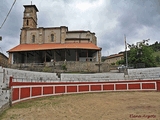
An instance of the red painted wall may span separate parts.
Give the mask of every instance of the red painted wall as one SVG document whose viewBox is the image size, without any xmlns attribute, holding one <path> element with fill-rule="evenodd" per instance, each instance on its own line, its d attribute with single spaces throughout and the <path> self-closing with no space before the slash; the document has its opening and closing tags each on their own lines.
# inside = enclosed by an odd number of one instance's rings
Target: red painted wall
<svg viewBox="0 0 160 120">
<path fill-rule="evenodd" d="M 128 85 L 128 89 L 140 89 L 140 84 L 138 83 L 139 84 L 135 83 L 137 84 L 130 84 Z"/>
<path fill-rule="evenodd" d="M 41 95 L 42 89 L 41 87 L 33 87 L 32 90 L 32 96 L 37 96 Z"/>
<path fill-rule="evenodd" d="M 127 90 L 127 84 L 116 84 L 116 90 Z"/>
<path fill-rule="evenodd" d="M 46 87 L 43 87 L 43 93 L 44 95 L 49 94 L 53 94 L 53 87 L 47 86 L 49 87 L 44 86 Z"/>
<path fill-rule="evenodd" d="M 20 97 L 21 99 L 25 98 L 30 97 L 30 88 L 21 88 L 20 91 Z"/>
<path fill-rule="evenodd" d="M 66 85 L 63 81 L 62 85 L 60 81 L 60 83 L 37 83 L 39 82 L 33 83 L 27 83 L 26 82 L 27 86 L 22 82 L 23 83 L 17 82 L 19 83 L 13 82 L 15 83 L 10 83 L 11 86 L 18 86 L 18 85 L 22 86 L 26 86 L 27 87 L 17 88 L 13 88 L 12 95 L 12 100 L 14 101 L 19 100 L 19 96 L 20 98 L 20 99 L 32 97 L 36 96 L 47 95 L 49 94 L 52 95 L 60 93 L 67 93 L 78 92 L 101 91 L 101 89 L 105 91 L 114 90 L 114 84 L 115 82 L 83 82 L 83 84 L 80 82 L 72 82 L 72 84 L 73 85 L 67 85 L 71 83 L 66 83 Z M 121 81 L 119 85 L 116 81 L 116 83 L 115 86 L 116 90 L 127 90 L 127 84 L 128 82 L 128 89 L 131 90 L 140 90 L 140 83 L 133 83 L 135 82 L 147 82 L 149 83 L 143 83 L 142 85 L 142 89 L 155 89 L 155 84 L 150 82 L 157 82 L 157 90 L 160 91 L 160 81 L 156 80 L 154 81 L 152 80 L 148 81 L 142 80 L 144 81 L 132 81 L 126 82 L 127 81 Z M 34 86 L 30 87 L 32 85 L 46 85 L 44 86 L 37 86 L 39 87 Z M 101 87 L 100 83 L 104 83 Z M 54 86 L 50 86 L 51 85 L 56 85 Z M 131 83 L 129 82 L 133 82 Z M 47 84 L 48 86 L 46 86 Z M 20 92 L 20 96 L 19 94 Z M 30 95 L 31 93 L 31 97 Z M 89 85 L 90 84 L 92 85 Z"/>
<path fill-rule="evenodd" d="M 160 91 L 160 81 L 157 81 L 157 91 Z"/>
<path fill-rule="evenodd" d="M 89 91 L 89 85 L 80 85 L 79 88 L 79 92 Z"/>
<path fill-rule="evenodd" d="M 56 86 L 55 89 L 55 93 L 65 93 L 65 86 Z"/>
<path fill-rule="evenodd" d="M 103 85 L 103 90 L 114 90 L 114 84 L 109 84 L 111 85 Z"/>
<path fill-rule="evenodd" d="M 67 92 L 77 92 L 77 86 L 67 86 Z"/>
<path fill-rule="evenodd" d="M 12 89 L 12 101 L 18 100 L 19 98 L 19 88 L 16 88 Z"/>
<path fill-rule="evenodd" d="M 91 91 L 100 91 L 101 89 L 101 85 L 91 85 Z"/>
<path fill-rule="evenodd" d="M 155 84 L 153 83 L 143 83 L 142 85 L 142 89 L 155 89 Z"/>
</svg>

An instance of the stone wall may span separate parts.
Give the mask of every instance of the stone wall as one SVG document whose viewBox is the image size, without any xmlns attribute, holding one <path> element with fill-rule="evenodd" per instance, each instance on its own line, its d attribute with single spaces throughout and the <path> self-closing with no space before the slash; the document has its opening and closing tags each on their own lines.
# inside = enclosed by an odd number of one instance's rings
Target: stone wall
<svg viewBox="0 0 160 120">
<path fill-rule="evenodd" d="M 6 78 L 5 74 L 5 70 L 1 67 L 0 68 L 0 114 L 6 109 L 8 108 L 10 104 L 9 105 L 10 100 L 9 102 L 10 99 L 9 94 L 10 94 L 10 90 L 8 88 L 8 84 L 9 82 Z"/>
<path fill-rule="evenodd" d="M 99 64 L 99 62 L 67 62 L 63 64 L 66 65 L 67 71 L 70 72 L 108 72 L 109 71 L 109 67 L 108 64 L 102 63 L 103 64 Z"/>
<path fill-rule="evenodd" d="M 2 53 L 0 51 L 0 66 L 7 67 L 8 63 L 8 57 L 7 57 Z"/>
<path fill-rule="evenodd" d="M 43 63 L 39 64 L 38 63 L 36 64 L 14 64 L 10 66 L 11 68 L 23 70 L 35 71 L 44 72 L 108 72 L 110 69 L 107 63 L 100 63 L 99 65 L 99 62 L 86 62 L 80 61 L 82 62 L 78 61 L 60 61 L 62 62 L 57 62 L 53 63 L 49 62 L 42 64 Z"/>
</svg>

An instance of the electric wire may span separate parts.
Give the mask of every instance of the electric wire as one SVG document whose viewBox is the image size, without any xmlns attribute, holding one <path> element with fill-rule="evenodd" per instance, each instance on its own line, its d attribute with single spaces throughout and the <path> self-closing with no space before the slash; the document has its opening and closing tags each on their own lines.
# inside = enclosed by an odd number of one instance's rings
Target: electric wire
<svg viewBox="0 0 160 120">
<path fill-rule="evenodd" d="M 7 15 L 2 24 L 0 28 L 0 30 L 6 21 L 14 5 L 16 1 L 17 0 L 14 0 L 14 1 Z"/>
</svg>

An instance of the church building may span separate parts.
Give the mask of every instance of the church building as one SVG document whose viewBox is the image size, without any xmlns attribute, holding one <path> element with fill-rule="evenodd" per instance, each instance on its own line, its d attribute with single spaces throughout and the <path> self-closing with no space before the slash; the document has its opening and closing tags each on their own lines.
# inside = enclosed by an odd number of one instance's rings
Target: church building
<svg viewBox="0 0 160 120">
<path fill-rule="evenodd" d="M 21 29 L 20 40 L 20 44 L 16 46 L 8 51 L 9 55 L 9 63 L 11 64 L 28 63 L 39 63 L 50 62 L 51 60 L 58 61 L 100 61 L 101 57 L 101 48 L 97 46 L 97 39 L 94 32 L 87 31 L 81 30 L 70 31 L 69 32 L 68 27 L 64 26 L 56 27 L 37 27 L 37 14 L 38 10 L 36 6 L 34 5 L 24 5 L 23 25 Z"/>
</svg>

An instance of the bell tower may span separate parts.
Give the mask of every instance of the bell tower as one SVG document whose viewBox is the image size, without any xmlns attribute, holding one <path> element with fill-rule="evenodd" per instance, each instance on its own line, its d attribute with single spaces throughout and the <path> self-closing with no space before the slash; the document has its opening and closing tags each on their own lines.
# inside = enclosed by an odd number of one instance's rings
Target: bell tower
<svg viewBox="0 0 160 120">
<path fill-rule="evenodd" d="M 37 14 L 38 10 L 36 6 L 34 5 L 24 5 L 25 11 L 24 9 L 23 22 L 23 28 L 21 29 L 26 28 L 37 28 Z"/>
<path fill-rule="evenodd" d="M 28 38 L 27 37 L 27 33 L 28 29 L 33 28 L 37 28 L 37 14 L 38 10 L 36 6 L 34 5 L 24 5 L 25 10 L 24 8 L 23 21 L 23 25 L 21 30 L 20 39 L 20 44 L 24 44 L 27 43 L 27 39 L 30 39 Z"/>
</svg>

